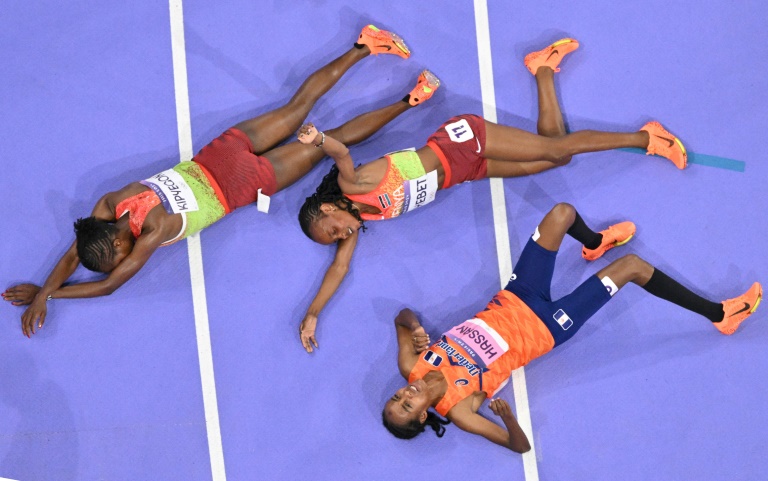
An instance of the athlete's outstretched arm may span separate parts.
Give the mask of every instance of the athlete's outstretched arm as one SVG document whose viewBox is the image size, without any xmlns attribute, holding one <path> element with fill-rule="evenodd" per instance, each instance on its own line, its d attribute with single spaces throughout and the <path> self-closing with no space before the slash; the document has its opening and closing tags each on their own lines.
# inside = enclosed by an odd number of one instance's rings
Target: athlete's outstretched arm
<svg viewBox="0 0 768 481">
<path fill-rule="evenodd" d="M 319 132 L 313 123 L 303 124 L 298 133 L 298 140 L 304 144 L 312 144 L 322 149 L 325 154 L 333 158 L 339 170 L 339 183 L 342 191 L 346 191 L 345 187 L 356 184 L 356 175 L 353 160 L 349 154 L 349 149 L 341 142 L 327 134 Z"/>
<path fill-rule="evenodd" d="M 319 290 L 309 307 L 299 329 L 301 342 L 306 351 L 310 354 L 318 345 L 315 332 L 319 314 L 337 290 L 348 272 L 351 261 L 359 236 L 359 231 L 355 231 L 349 237 L 338 241 L 336 254 L 324 277 Z"/>
<path fill-rule="evenodd" d="M 35 328 L 41 329 L 46 319 L 48 298 L 86 298 L 104 296 L 112 293 L 136 274 L 162 242 L 159 231 L 140 235 L 129 254 L 109 274 L 106 278 L 96 281 L 67 285 L 63 285 L 80 263 L 75 241 L 62 257 L 49 275 L 42 287 L 29 284 L 12 287 L 5 292 L 3 297 L 10 302 L 22 301 L 17 305 L 30 304 L 22 316 L 22 332 L 28 337 L 35 333 Z M 94 217 L 104 220 L 114 220 L 114 210 L 109 201 L 109 193 L 97 203 L 92 212 Z M 26 292 L 26 298 L 14 297 L 13 293 L 20 290 Z"/>
<path fill-rule="evenodd" d="M 430 341 L 429 336 L 421 325 L 416 315 L 408 308 L 402 310 L 394 320 L 397 334 L 398 348 L 398 367 L 402 376 L 407 379 L 421 352 L 425 351 L 429 347 Z"/>
<path fill-rule="evenodd" d="M 483 436 L 490 441 L 519 453 L 524 453 L 532 449 L 524 432 L 520 427 L 507 402 L 498 398 L 491 401 L 489 406 L 493 412 L 501 418 L 505 425 L 506 430 L 497 424 L 474 412 L 469 408 L 470 404 L 460 403 L 449 411 L 448 418 L 457 426 L 465 431 Z"/>
</svg>

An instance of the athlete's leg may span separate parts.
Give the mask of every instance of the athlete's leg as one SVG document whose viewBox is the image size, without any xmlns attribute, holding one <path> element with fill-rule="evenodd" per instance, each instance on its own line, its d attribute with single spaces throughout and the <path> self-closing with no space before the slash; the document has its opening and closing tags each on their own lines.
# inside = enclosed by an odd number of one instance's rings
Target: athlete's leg
<svg viewBox="0 0 768 481">
<path fill-rule="evenodd" d="M 307 173 L 325 157 L 323 150 L 310 145 L 306 145 L 295 141 L 271 150 L 262 155 L 272 163 L 276 175 L 278 191 L 291 185 Z M 399 115 L 412 107 L 405 101 L 402 100 L 388 106 L 359 116 L 334 129 L 327 131 L 327 134 L 347 145 L 354 145 L 368 138 L 389 122 Z"/>
<path fill-rule="evenodd" d="M 561 110 L 556 93 L 554 82 L 554 71 L 548 66 L 542 66 L 537 69 L 535 76 L 537 86 L 538 100 L 538 113 L 537 130 L 538 134 L 547 137 L 560 137 L 566 134 L 564 122 Z"/>
<path fill-rule="evenodd" d="M 556 254 L 565 235 L 570 234 L 582 243 L 592 241 L 594 237 L 599 235 L 589 229 L 578 214 L 572 205 L 564 203 L 559 203 L 545 216 L 536 228 L 531 238 L 527 243 L 515 265 L 512 278 L 506 288 L 523 299 L 539 299 L 547 301 L 551 300 L 550 289 L 555 262 Z"/>
<path fill-rule="evenodd" d="M 334 86 L 347 70 L 356 63 L 370 54 L 370 50 L 366 45 L 361 48 L 353 47 L 345 53 L 309 76 L 290 100 L 283 106 L 254 118 L 238 123 L 235 127 L 245 132 L 249 137 L 253 145 L 253 153 L 260 154 L 268 150 L 295 133 L 319 98 Z"/>
<path fill-rule="evenodd" d="M 636 284 L 654 296 L 661 298 L 705 317 L 715 324 L 718 329 L 725 334 L 732 334 L 743 320 L 755 311 L 761 300 L 762 294 L 762 289 L 759 283 L 754 283 L 752 287 L 742 296 L 719 303 L 711 301 L 695 293 L 636 255 L 630 254 L 615 261 L 597 273 L 597 276 L 608 289 L 612 289 L 611 295 L 615 294 L 613 289 L 617 290 L 630 282 Z"/>
<path fill-rule="evenodd" d="M 649 136 L 645 130 L 632 133 L 619 133 L 584 130 L 554 138 L 534 134 L 515 128 L 486 121 L 486 136 L 485 155 L 488 160 L 488 177 L 511 177 L 532 174 L 567 164 L 573 155 L 628 147 L 647 148 L 649 143 Z"/>
<path fill-rule="evenodd" d="M 371 24 L 363 28 L 354 46 L 345 53 L 308 77 L 288 103 L 282 107 L 252 119 L 239 123 L 235 127 L 245 132 L 249 137 L 253 145 L 253 153 L 260 154 L 270 149 L 296 132 L 306 118 L 309 112 L 320 97 L 333 87 L 347 70 L 363 58 L 371 54 L 394 54 L 406 59 L 410 56 L 410 52 L 402 39 L 394 33 L 381 30 Z"/>
</svg>

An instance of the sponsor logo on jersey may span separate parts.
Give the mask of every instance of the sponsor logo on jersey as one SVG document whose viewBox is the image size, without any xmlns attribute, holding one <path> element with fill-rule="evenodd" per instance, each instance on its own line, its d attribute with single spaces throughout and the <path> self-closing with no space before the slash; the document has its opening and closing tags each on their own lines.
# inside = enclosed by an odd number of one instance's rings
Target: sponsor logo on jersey
<svg viewBox="0 0 768 481">
<path fill-rule="evenodd" d="M 443 349 L 449 357 L 448 359 L 450 366 L 455 366 L 457 365 L 465 368 L 470 376 L 477 376 L 481 371 L 480 367 L 475 364 L 460 353 L 443 338 L 442 340 L 437 343 L 437 347 Z"/>
<path fill-rule="evenodd" d="M 454 381 L 454 384 L 457 386 L 465 386 L 469 384 L 469 381 L 466 379 L 462 378 Z"/>
</svg>

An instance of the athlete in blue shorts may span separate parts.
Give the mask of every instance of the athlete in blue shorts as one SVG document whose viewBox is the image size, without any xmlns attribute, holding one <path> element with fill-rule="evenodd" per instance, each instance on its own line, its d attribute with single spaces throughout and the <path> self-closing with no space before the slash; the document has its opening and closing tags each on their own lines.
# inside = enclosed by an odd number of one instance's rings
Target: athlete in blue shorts
<svg viewBox="0 0 768 481">
<path fill-rule="evenodd" d="M 555 301 L 551 299 L 550 288 L 556 255 L 563 238 L 567 234 L 583 244 L 582 256 L 589 261 L 600 257 L 608 250 L 629 241 L 636 231 L 632 222 L 622 222 L 596 234 L 588 227 L 573 206 L 562 203 L 556 205 L 544 218 L 524 248 L 516 265 L 512 276 L 505 289 L 513 293 L 526 303 L 548 327 L 558 345 L 567 340 L 622 287 L 629 282 L 636 284 L 652 294 L 708 318 L 721 333 L 728 335 L 733 334 L 741 323 L 757 308 L 762 296 L 761 284 L 755 282 L 747 292 L 741 296 L 718 303 L 710 301 L 692 292 L 635 254 L 629 254 L 613 262 L 585 281 L 571 293 Z"/>
<path fill-rule="evenodd" d="M 433 408 L 462 429 L 518 452 L 529 451 L 530 445 L 505 400 L 492 398 L 489 406 L 494 413 L 502 418 L 506 429 L 490 422 L 476 412 L 485 399 L 495 396 L 513 370 L 546 353 L 571 338 L 583 324 L 630 281 L 652 294 L 706 317 L 723 334 L 731 335 L 761 302 L 762 288 L 756 281 L 744 295 L 718 303 L 712 302 L 692 292 L 636 255 L 629 254 L 613 262 L 585 281 L 571 293 L 557 300 L 552 300 L 550 290 L 556 254 L 566 233 L 583 244 L 582 256 L 588 260 L 597 259 L 613 247 L 628 242 L 635 233 L 635 226 L 630 222 L 623 222 L 598 233 L 590 230 L 572 205 L 562 203 L 556 205 L 542 220 L 521 254 L 509 283 L 475 318 L 452 328 L 434 345 L 415 315 L 406 308 L 395 319 L 399 349 L 398 368 L 410 384 L 401 388 L 387 401 L 382 415 L 384 426 L 397 437 L 409 440 L 429 427 L 441 438 L 447 422 L 428 410 Z"/>
</svg>

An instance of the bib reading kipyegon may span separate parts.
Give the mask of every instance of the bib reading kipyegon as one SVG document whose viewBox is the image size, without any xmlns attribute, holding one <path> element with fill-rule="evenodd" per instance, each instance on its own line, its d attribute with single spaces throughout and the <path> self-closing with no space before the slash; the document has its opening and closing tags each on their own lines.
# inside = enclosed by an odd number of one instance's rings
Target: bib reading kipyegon
<svg viewBox="0 0 768 481">
<path fill-rule="evenodd" d="M 180 174 L 173 169 L 168 169 L 140 182 L 142 184 L 152 189 L 159 197 L 165 209 L 168 214 L 175 214 L 198 211 L 199 207 L 196 198 L 192 189 Z"/>
</svg>

